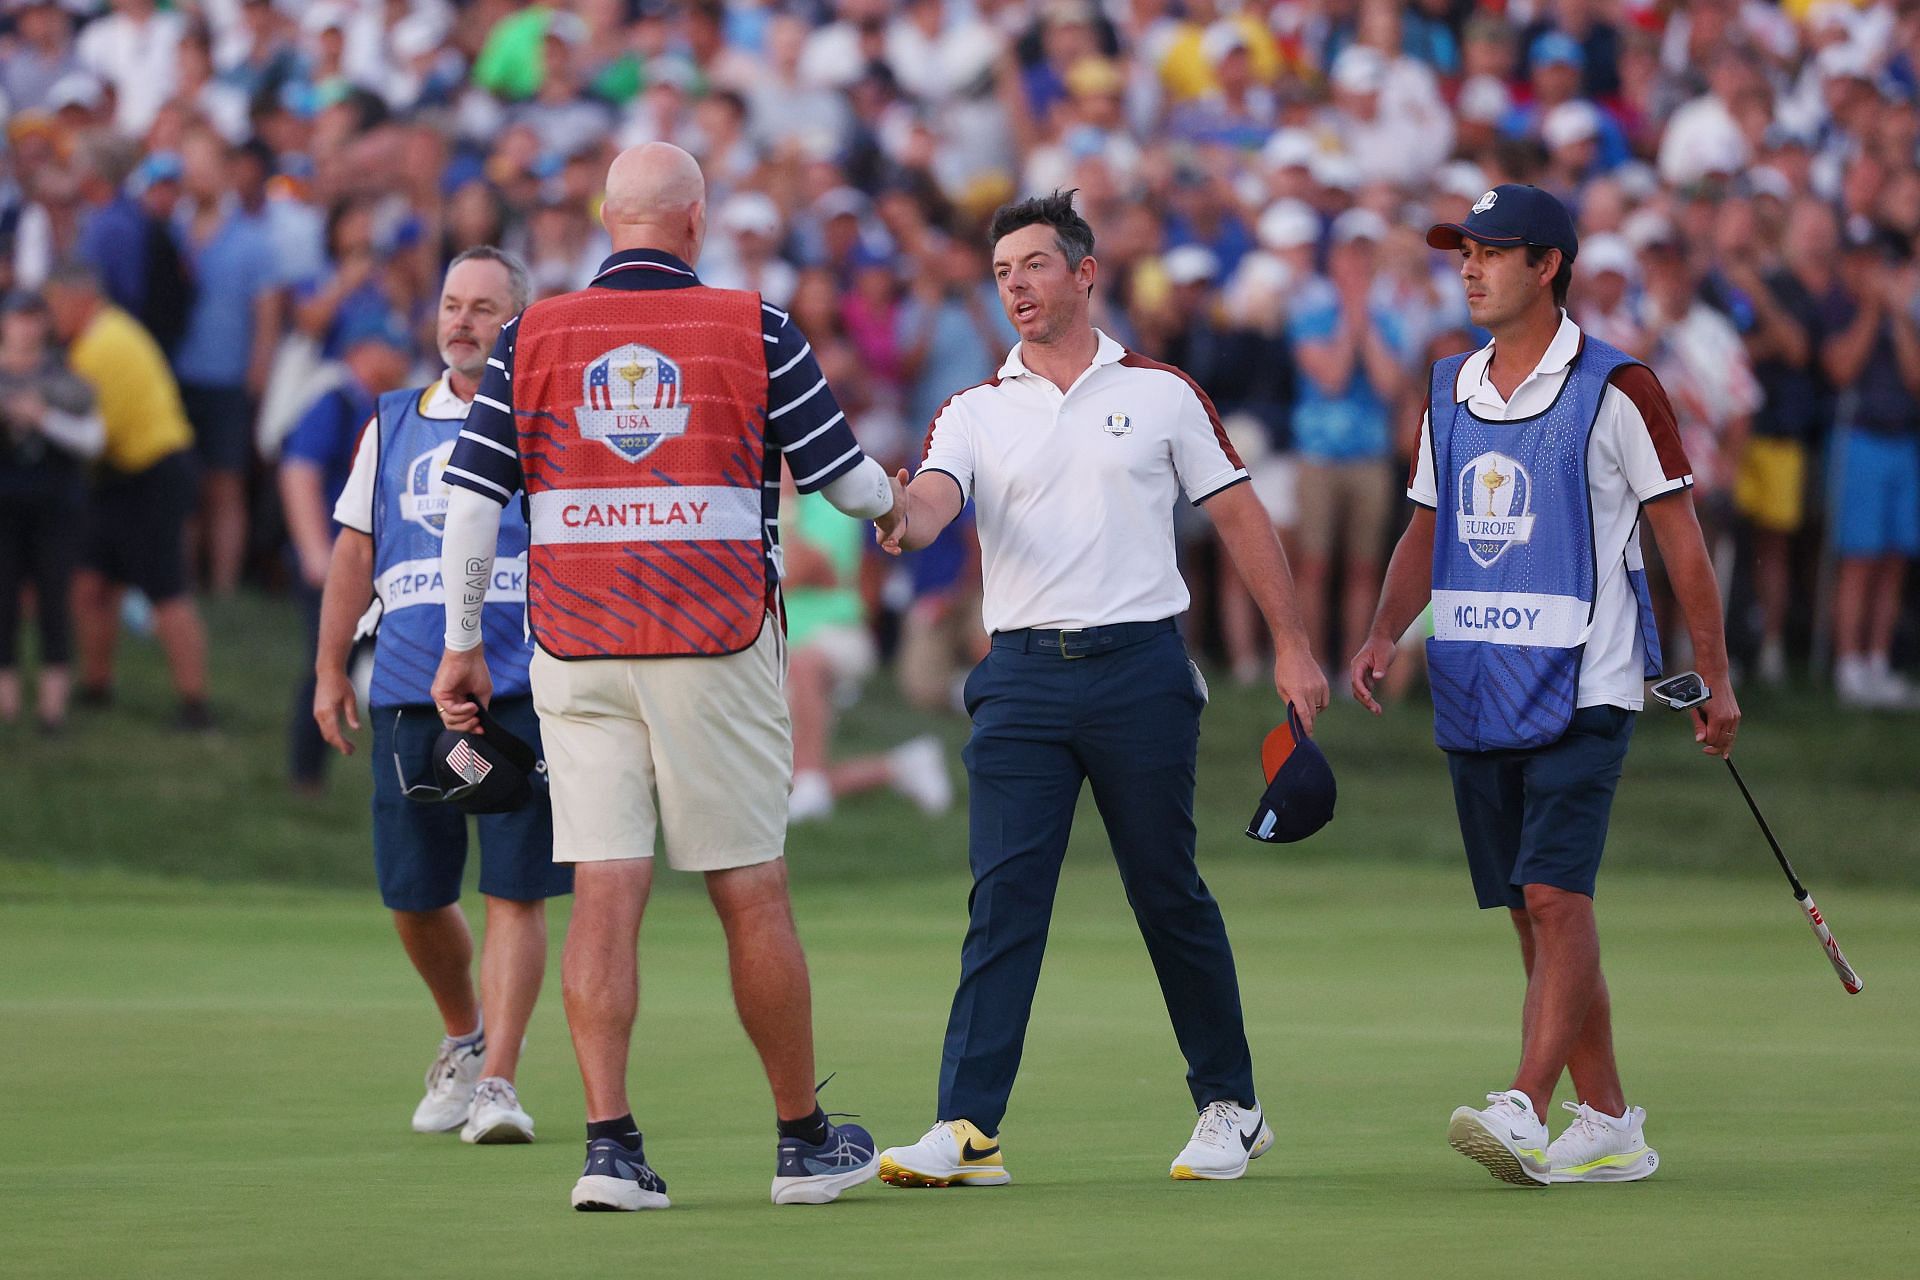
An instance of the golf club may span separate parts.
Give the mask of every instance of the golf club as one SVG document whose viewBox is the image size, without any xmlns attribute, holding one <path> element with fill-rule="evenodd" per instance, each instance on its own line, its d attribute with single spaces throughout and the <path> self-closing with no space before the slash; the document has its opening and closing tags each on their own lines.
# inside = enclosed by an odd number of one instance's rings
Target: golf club
<svg viewBox="0 0 1920 1280">
<path fill-rule="evenodd" d="M 1846 959 L 1809 892 L 1800 881 L 1730 756 L 1722 758 L 1767 841 L 1814 933 L 1848 994 L 1859 994 L 1865 984 Z M 1689 672 L 1655 683 L 1650 691 L 1655 698 L 1674 710 L 1695 712 L 1711 698 L 1711 690 L 1697 673 Z"/>
</svg>

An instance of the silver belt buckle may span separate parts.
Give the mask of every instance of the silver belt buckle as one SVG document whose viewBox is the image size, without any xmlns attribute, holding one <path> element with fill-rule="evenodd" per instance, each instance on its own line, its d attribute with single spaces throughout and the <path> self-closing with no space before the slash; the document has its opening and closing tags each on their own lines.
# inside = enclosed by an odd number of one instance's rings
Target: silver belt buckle
<svg viewBox="0 0 1920 1280">
<path fill-rule="evenodd" d="M 1085 628 L 1059 629 L 1058 636 L 1060 655 L 1065 660 L 1076 660 L 1088 656 L 1085 654 L 1072 654 L 1068 652 L 1068 636 L 1081 634 Z"/>
</svg>

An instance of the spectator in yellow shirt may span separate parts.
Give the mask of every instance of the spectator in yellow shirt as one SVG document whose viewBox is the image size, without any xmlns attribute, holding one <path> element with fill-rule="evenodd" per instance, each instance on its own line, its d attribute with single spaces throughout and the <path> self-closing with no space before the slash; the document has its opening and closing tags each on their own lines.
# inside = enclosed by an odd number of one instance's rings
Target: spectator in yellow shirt
<svg viewBox="0 0 1920 1280">
<path fill-rule="evenodd" d="M 121 598 L 127 586 L 141 591 L 153 606 L 153 624 L 181 702 L 178 727 L 200 731 L 213 725 L 207 699 L 206 632 L 187 586 L 183 526 L 197 504 L 198 480 L 192 453 L 193 438 L 175 381 L 160 347 L 132 316 L 106 301 L 97 277 L 83 265 L 57 268 L 44 289 L 58 338 L 69 345 L 69 364 L 94 391 L 107 442 L 91 500 L 83 567 L 75 577 L 74 612 L 81 667 L 79 700 L 84 706 L 110 704 Z"/>
</svg>

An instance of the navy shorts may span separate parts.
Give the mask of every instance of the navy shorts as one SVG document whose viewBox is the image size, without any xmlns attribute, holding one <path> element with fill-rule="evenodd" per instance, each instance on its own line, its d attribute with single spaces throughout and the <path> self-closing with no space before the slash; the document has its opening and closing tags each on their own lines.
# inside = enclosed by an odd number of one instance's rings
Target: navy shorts
<svg viewBox="0 0 1920 1280">
<path fill-rule="evenodd" d="M 467 854 L 467 814 L 456 806 L 421 803 L 404 798 L 400 774 L 408 785 L 434 782 L 429 752 L 443 728 L 435 711 L 424 707 L 383 707 L 370 710 L 374 730 L 372 760 L 375 782 L 373 810 L 375 864 L 383 903 L 391 910 L 430 911 L 455 903 L 460 896 Z M 505 813 L 476 815 L 481 853 L 480 891 L 485 895 L 515 901 L 536 901 L 571 892 L 572 866 L 553 862 L 552 814 L 546 789 L 535 786 L 535 799 L 521 809 Z M 505 728 L 540 750 L 538 721 L 530 696 L 493 701 L 489 711 Z"/>
<path fill-rule="evenodd" d="M 1480 908 L 1524 908 L 1524 885 L 1541 884 L 1592 897 L 1603 851 L 1611 807 L 1632 734 L 1635 713 L 1619 707 L 1602 705 L 1577 709 L 1565 734 L 1553 744 L 1529 750 L 1447 753 L 1458 815 L 1475 892 Z"/>
</svg>

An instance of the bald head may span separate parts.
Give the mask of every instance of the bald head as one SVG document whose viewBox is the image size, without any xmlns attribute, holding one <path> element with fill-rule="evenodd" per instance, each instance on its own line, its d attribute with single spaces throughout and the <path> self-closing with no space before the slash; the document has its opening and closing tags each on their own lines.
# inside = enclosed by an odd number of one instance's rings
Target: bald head
<svg viewBox="0 0 1920 1280">
<path fill-rule="evenodd" d="M 608 172 L 602 218 L 616 251 L 650 247 L 672 253 L 691 264 L 697 259 L 705 231 L 706 199 L 705 182 L 697 161 L 685 150 L 666 142 L 651 142 L 622 151 L 613 162 Z"/>
</svg>

